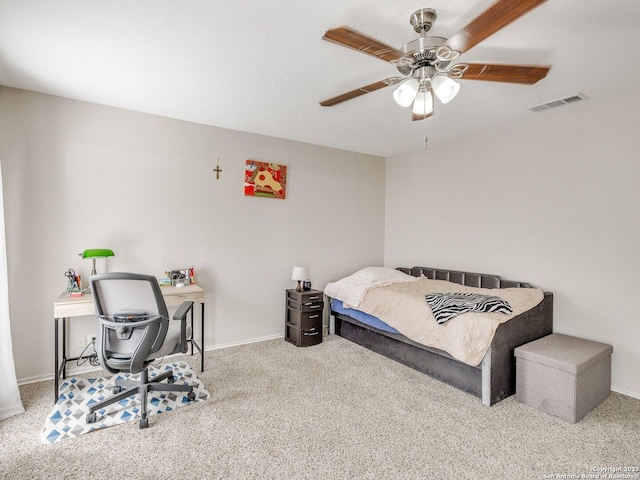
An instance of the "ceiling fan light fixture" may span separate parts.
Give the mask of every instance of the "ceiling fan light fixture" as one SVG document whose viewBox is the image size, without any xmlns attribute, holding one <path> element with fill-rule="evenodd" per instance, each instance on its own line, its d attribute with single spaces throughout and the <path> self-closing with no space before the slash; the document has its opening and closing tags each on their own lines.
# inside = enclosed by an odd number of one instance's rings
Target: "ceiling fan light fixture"
<svg viewBox="0 0 640 480">
<path fill-rule="evenodd" d="M 474 63 L 468 64 L 464 63 L 452 64 L 454 60 L 487 38 L 545 2 L 545 0 L 493 0 L 494 4 L 457 32 L 448 38 L 426 35 L 436 19 L 436 11 L 426 7 L 411 14 L 410 23 L 420 36 L 397 49 L 348 27 L 340 27 L 326 31 L 322 39 L 372 56 L 392 64 L 401 75 L 359 88 L 319 103 L 323 106 L 331 106 L 377 90 L 386 86 L 396 85 L 392 97 L 399 106 L 412 109 L 412 121 L 423 120 L 433 115 L 435 106 L 434 95 L 443 104 L 447 104 L 456 97 L 460 89 L 459 79 L 502 82 L 511 84 L 532 85 L 545 77 L 551 67 L 527 65 L 513 65 Z M 424 141 L 426 146 L 427 138 L 425 134 Z"/>
<path fill-rule="evenodd" d="M 441 103 L 445 104 L 449 102 L 455 98 L 458 93 L 460 89 L 460 84 L 448 77 L 441 75 L 436 75 L 432 80 L 432 86 L 435 94 L 441 102 Z"/>
<path fill-rule="evenodd" d="M 416 78 L 411 78 L 400 85 L 393 93 L 393 97 L 395 101 L 399 106 L 404 107 L 409 107 L 417 96 L 419 87 L 419 82 Z"/>
<path fill-rule="evenodd" d="M 413 103 L 412 113 L 416 115 L 422 116 L 426 116 L 430 115 L 433 111 L 433 98 L 431 92 L 428 90 L 424 91 L 419 91 Z"/>
</svg>

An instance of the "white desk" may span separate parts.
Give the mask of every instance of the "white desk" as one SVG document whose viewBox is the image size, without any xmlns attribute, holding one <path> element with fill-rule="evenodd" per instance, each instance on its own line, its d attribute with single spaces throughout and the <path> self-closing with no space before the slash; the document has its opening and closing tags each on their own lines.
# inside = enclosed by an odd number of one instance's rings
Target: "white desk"
<svg viewBox="0 0 640 480">
<path fill-rule="evenodd" d="M 67 325 L 69 318 L 95 315 L 95 306 L 92 294 L 85 294 L 80 297 L 71 297 L 63 292 L 54 303 L 55 335 L 55 363 L 54 402 L 57 401 L 60 375 L 66 379 L 66 362 L 77 360 L 82 357 L 67 358 L 66 353 L 67 342 L 66 333 Z M 204 290 L 196 285 L 187 285 L 183 287 L 160 287 L 167 307 L 175 307 L 186 301 L 192 301 L 201 305 L 201 341 L 200 346 L 194 339 L 194 316 L 192 307 L 190 315 L 192 334 L 188 341 L 191 345 L 191 355 L 194 355 L 194 346 L 201 356 L 201 371 L 204 371 L 204 353 L 201 346 L 204 342 Z M 62 361 L 60 364 L 59 351 L 59 326 L 62 322 Z"/>
</svg>

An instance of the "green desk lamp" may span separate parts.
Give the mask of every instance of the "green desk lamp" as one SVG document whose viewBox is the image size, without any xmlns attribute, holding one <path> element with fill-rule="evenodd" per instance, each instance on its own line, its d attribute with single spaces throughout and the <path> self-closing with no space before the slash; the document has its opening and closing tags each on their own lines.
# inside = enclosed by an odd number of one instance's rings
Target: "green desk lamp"
<svg viewBox="0 0 640 480">
<path fill-rule="evenodd" d="M 82 259 L 91 258 L 92 260 L 92 266 L 91 275 L 96 275 L 96 258 L 103 258 L 110 257 L 114 256 L 114 252 L 110 249 L 86 249 L 82 254 Z"/>
</svg>

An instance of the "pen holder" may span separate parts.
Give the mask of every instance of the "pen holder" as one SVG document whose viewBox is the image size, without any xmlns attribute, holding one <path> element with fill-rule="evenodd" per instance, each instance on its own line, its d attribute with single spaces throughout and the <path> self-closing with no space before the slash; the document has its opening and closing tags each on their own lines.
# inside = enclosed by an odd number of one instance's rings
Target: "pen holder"
<svg viewBox="0 0 640 480">
<path fill-rule="evenodd" d="M 80 275 L 76 275 L 74 269 L 69 269 L 65 274 L 68 280 L 66 291 L 68 295 L 77 294 L 81 294 L 82 290 L 81 283 L 81 279 Z"/>
</svg>

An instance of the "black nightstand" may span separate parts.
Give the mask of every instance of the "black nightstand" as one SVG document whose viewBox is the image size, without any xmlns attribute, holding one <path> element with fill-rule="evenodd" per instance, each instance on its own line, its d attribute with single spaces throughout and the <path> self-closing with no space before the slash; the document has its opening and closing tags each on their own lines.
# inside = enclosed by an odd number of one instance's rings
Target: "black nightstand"
<svg viewBox="0 0 640 480">
<path fill-rule="evenodd" d="M 298 292 L 294 289 L 288 289 L 286 294 L 285 335 L 285 340 L 299 347 L 305 347 L 320 344 L 322 340 L 323 314 L 324 307 L 323 296 L 323 292 L 318 290 L 313 290 Z"/>
</svg>

